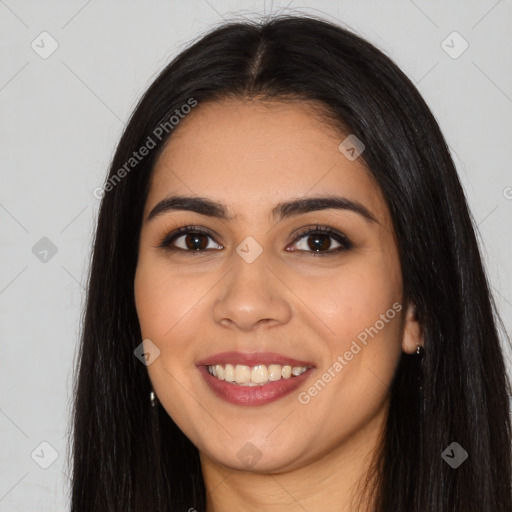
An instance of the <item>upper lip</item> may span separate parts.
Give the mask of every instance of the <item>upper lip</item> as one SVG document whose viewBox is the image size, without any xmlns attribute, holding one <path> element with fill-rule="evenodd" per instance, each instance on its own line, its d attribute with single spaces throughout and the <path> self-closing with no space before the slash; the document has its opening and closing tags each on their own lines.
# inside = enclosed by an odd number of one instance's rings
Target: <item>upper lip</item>
<svg viewBox="0 0 512 512">
<path fill-rule="evenodd" d="M 248 353 L 232 351 L 215 354 L 203 359 L 197 363 L 197 366 L 207 366 L 219 364 L 239 364 L 249 366 L 254 366 L 259 364 L 263 364 L 267 365 L 272 364 L 308 367 L 313 367 L 314 365 L 310 362 L 300 360 L 288 357 L 284 355 L 272 352 L 258 352 Z"/>
</svg>

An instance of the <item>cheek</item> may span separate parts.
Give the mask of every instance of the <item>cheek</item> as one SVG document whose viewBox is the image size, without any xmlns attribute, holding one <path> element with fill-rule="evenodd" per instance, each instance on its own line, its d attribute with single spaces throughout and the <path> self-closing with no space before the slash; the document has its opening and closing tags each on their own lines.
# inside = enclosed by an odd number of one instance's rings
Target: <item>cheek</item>
<svg viewBox="0 0 512 512">
<path fill-rule="evenodd" d="M 134 285 L 136 309 L 143 339 L 149 339 L 160 349 L 160 356 L 147 368 L 151 378 L 156 386 L 161 378 L 172 387 L 177 383 L 171 376 L 185 383 L 190 377 L 190 371 L 194 369 L 198 354 L 204 354 L 208 344 L 208 338 L 202 334 L 202 329 L 208 316 L 208 298 L 218 279 L 214 273 L 202 273 L 192 277 L 183 272 L 177 272 L 175 267 L 165 260 L 143 255 L 139 260 L 136 272 Z"/>
<path fill-rule="evenodd" d="M 195 307 L 205 292 L 196 285 L 197 281 L 186 280 L 170 270 L 168 266 L 144 257 L 139 260 L 136 272 L 134 285 L 136 309 L 143 339 L 148 339 L 158 347 L 160 354 L 147 368 L 152 385 L 160 401 L 170 415 L 181 428 L 190 429 L 187 412 L 191 404 L 189 395 L 183 392 L 183 386 L 190 388 L 187 375 L 194 359 L 194 346 L 192 333 L 195 333 L 198 324 L 195 315 L 202 313 Z M 191 365 L 183 365 L 183 361 L 188 361 Z"/>
<path fill-rule="evenodd" d="M 353 268 L 348 272 L 339 272 L 329 280 L 329 286 L 319 286 L 313 295 L 309 295 L 313 310 L 321 312 L 321 318 L 332 331 L 329 336 L 324 336 L 324 351 L 321 365 L 316 377 L 299 397 L 299 402 L 315 412 L 314 417 L 324 417 L 322 429 L 333 437 L 349 435 L 351 431 L 371 420 L 385 404 L 393 377 L 401 355 L 400 330 L 400 321 L 402 313 L 400 276 L 392 271 L 386 272 L 376 264 L 357 271 Z"/>
<path fill-rule="evenodd" d="M 143 337 L 153 339 L 160 343 L 169 338 L 176 325 L 188 315 L 204 293 L 199 285 L 201 281 L 187 279 L 169 270 L 168 265 L 142 258 L 138 264 L 134 282 L 136 308 Z"/>
<path fill-rule="evenodd" d="M 329 281 L 329 286 L 323 286 L 313 296 L 313 300 L 316 304 L 311 308 L 321 312 L 322 319 L 332 332 L 327 339 L 327 356 L 323 361 L 323 370 L 335 375 L 329 400 L 339 398 L 347 404 L 351 401 L 350 396 L 359 397 L 363 394 L 369 398 L 372 394 L 378 400 L 382 399 L 393 377 L 401 352 L 400 323 L 403 307 L 401 303 L 402 298 L 401 279 L 397 266 L 387 261 L 378 262 L 374 264 L 366 264 L 357 269 L 357 265 L 350 266 L 350 270 L 337 272 Z M 357 408 L 362 403 L 357 400 L 352 405 Z"/>
<path fill-rule="evenodd" d="M 342 270 L 331 276 L 327 281 L 313 296 L 316 310 L 321 311 L 322 318 L 329 327 L 334 331 L 333 335 L 340 340 L 353 339 L 377 323 L 377 330 L 383 331 L 393 324 L 393 330 L 397 333 L 396 326 L 397 322 L 391 322 L 397 315 L 397 307 L 392 307 L 395 302 L 400 303 L 401 299 L 401 282 L 399 274 L 390 267 L 383 265 L 366 265 L 360 268 L 353 267 L 346 271 Z"/>
<path fill-rule="evenodd" d="M 177 399 L 166 401 L 174 407 L 183 407 L 179 402 L 180 394 L 176 392 L 177 383 L 183 381 L 194 359 L 194 341 L 191 336 L 197 326 L 196 315 L 200 308 L 195 307 L 204 293 L 194 285 L 195 281 L 184 283 L 182 279 L 157 263 L 141 260 L 137 268 L 134 285 L 136 308 L 143 340 L 148 338 L 160 350 L 159 355 L 147 368 L 152 384 L 160 399 L 166 394 L 174 395 Z M 182 361 L 188 362 L 185 366 Z"/>
</svg>

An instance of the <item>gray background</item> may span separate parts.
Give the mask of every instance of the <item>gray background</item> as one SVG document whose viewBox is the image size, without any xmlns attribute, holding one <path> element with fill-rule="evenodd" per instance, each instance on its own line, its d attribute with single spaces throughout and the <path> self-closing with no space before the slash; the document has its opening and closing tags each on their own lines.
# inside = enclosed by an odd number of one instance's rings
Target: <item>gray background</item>
<svg viewBox="0 0 512 512">
<path fill-rule="evenodd" d="M 0 106 L 0 153 L 2 184 L 0 191 L 0 235 L 2 254 L 0 269 L 1 344 L 0 361 L 0 511 L 67 511 L 68 474 L 66 437 L 72 376 L 94 221 L 100 203 L 91 192 L 101 184 L 122 129 L 138 98 L 168 61 L 188 43 L 225 18 L 274 12 L 312 13 L 349 26 L 389 54 L 416 84 L 439 122 L 452 150 L 479 232 L 488 273 L 508 333 L 512 326 L 512 246 L 510 232 L 512 213 L 511 137 L 512 133 L 512 73 L 510 63 L 512 51 L 512 4 L 511 0 L 434 1 L 408 0 L 351 2 L 347 1 L 299 2 L 230 2 L 221 0 L 157 1 L 28 1 L 0 0 Z M 44 59 L 53 42 L 44 30 L 59 44 L 55 52 Z M 507 351 L 509 369 L 512 358 Z"/>
</svg>

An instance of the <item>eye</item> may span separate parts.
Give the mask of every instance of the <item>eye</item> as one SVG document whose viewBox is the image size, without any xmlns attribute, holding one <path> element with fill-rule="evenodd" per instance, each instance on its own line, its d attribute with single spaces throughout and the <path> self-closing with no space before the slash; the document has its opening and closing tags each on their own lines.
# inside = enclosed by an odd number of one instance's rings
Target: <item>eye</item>
<svg viewBox="0 0 512 512">
<path fill-rule="evenodd" d="M 317 226 L 305 228 L 296 236 L 294 244 L 296 245 L 296 249 L 287 249 L 291 252 L 299 252 L 310 253 L 314 256 L 324 256 L 350 249 L 352 245 L 349 239 L 341 233 L 328 226 Z M 221 250 L 223 247 L 214 241 L 215 235 L 209 231 L 195 226 L 183 226 L 166 235 L 158 246 L 169 251 L 182 251 L 187 252 L 200 253 L 211 250 Z"/>
<path fill-rule="evenodd" d="M 201 252 L 214 249 L 222 249 L 222 247 L 214 242 L 217 247 L 212 247 L 209 243 L 208 238 L 213 239 L 213 234 L 206 230 L 192 226 L 184 226 L 166 235 L 160 244 L 160 247 L 170 250 L 181 250 L 187 252 Z"/>
<path fill-rule="evenodd" d="M 313 228 L 307 228 L 299 233 L 296 239 L 299 243 L 295 242 L 298 249 L 291 249 L 292 252 L 297 250 L 303 252 L 312 252 L 312 255 L 318 255 L 322 256 L 350 249 L 352 245 L 348 238 L 341 233 L 327 226 L 323 227 L 317 225 Z M 332 239 L 336 245 L 333 246 Z"/>
</svg>

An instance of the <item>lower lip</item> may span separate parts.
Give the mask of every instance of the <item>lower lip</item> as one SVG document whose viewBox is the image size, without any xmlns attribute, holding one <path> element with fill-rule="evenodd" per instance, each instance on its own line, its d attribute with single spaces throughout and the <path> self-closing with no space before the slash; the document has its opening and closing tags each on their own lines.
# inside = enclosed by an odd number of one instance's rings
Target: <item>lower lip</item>
<svg viewBox="0 0 512 512">
<path fill-rule="evenodd" d="M 198 368 L 209 387 L 216 395 L 225 400 L 236 405 L 257 406 L 264 405 L 278 400 L 293 392 L 310 376 L 312 368 L 310 368 L 300 375 L 295 377 L 269 382 L 267 384 L 255 386 L 242 386 L 219 379 L 210 374 L 206 366 L 199 366 Z"/>
</svg>

